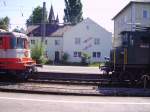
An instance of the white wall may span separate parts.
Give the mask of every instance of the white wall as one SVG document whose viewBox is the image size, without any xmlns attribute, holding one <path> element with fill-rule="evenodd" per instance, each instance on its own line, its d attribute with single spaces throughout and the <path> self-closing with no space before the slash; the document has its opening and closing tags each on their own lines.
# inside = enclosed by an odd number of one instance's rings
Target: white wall
<svg viewBox="0 0 150 112">
<path fill-rule="evenodd" d="M 90 19 L 89 18 L 85 20 L 71 28 L 71 29 L 64 33 L 64 37 L 45 37 L 45 40 L 47 40 L 47 45 L 45 45 L 48 56 L 48 57 L 50 60 L 54 60 L 55 58 L 55 52 L 58 51 L 59 51 L 60 55 L 60 60 L 63 53 L 68 53 L 69 55 L 69 60 L 67 61 L 74 62 L 80 62 L 82 58 L 78 57 L 74 57 L 74 52 L 76 51 L 80 52 L 87 53 L 91 56 L 90 62 L 97 62 L 104 61 L 104 57 L 106 56 L 109 57 L 110 51 L 110 50 L 112 47 L 112 34 L 100 26 Z M 101 52 L 101 57 L 99 58 L 93 58 L 93 52 Z M 29 40 L 36 40 L 36 42 L 40 42 L 41 41 L 41 37 L 29 37 Z M 100 39 L 100 43 L 99 45 L 95 45 L 94 42 L 95 37 Z M 75 38 L 80 38 L 81 40 L 81 41 L 80 45 L 76 45 L 75 42 Z M 55 40 L 59 40 L 60 41 L 60 45 L 55 46 Z M 87 42 L 84 41 L 87 40 Z M 87 49 L 84 48 L 88 47 L 87 48 Z M 33 46 L 32 44 L 31 47 Z"/>
<path fill-rule="evenodd" d="M 48 59 L 53 60 L 55 59 L 55 51 L 59 51 L 60 55 L 60 60 L 61 58 L 61 57 L 63 49 L 63 37 L 45 37 L 45 40 L 47 40 L 47 44 L 45 44 L 46 51 L 45 49 L 46 52 L 47 50 Z M 41 37 L 29 37 L 29 39 L 30 41 L 32 40 L 36 40 L 36 42 L 41 42 Z M 55 40 L 59 40 L 60 44 L 59 45 L 55 45 Z M 33 46 L 31 43 L 31 41 L 30 43 L 31 47 Z"/>
<path fill-rule="evenodd" d="M 79 62 L 82 60 L 78 57 L 74 57 L 73 55 L 74 51 L 78 51 L 88 53 L 90 56 L 91 54 L 91 62 L 95 62 L 104 61 L 104 57 L 107 56 L 109 56 L 110 50 L 112 46 L 112 37 L 111 33 L 107 31 L 103 28 L 94 22 L 90 19 L 88 18 L 75 26 L 68 31 L 64 34 L 63 45 L 63 51 L 69 54 L 69 61 L 72 62 Z M 92 55 L 93 52 L 101 52 L 101 57 L 99 58 L 93 58 Z M 98 45 L 94 45 L 94 38 L 100 38 L 100 44 Z M 76 45 L 75 42 L 75 38 L 81 38 L 81 43 L 80 45 Z M 87 46 L 92 46 L 85 50 L 84 48 Z M 83 41 L 87 40 L 88 39 L 90 40 L 86 43 Z"/>
</svg>

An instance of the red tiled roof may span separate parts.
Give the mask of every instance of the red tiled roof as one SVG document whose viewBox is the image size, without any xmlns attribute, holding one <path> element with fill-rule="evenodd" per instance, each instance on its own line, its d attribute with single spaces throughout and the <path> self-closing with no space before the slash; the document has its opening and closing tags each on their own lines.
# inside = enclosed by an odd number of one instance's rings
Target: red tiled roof
<svg viewBox="0 0 150 112">
<path fill-rule="evenodd" d="M 63 26 L 59 28 L 49 36 L 53 37 L 63 37 L 64 33 L 69 30 L 74 26 L 70 25 L 66 25 L 64 26 Z"/>
</svg>

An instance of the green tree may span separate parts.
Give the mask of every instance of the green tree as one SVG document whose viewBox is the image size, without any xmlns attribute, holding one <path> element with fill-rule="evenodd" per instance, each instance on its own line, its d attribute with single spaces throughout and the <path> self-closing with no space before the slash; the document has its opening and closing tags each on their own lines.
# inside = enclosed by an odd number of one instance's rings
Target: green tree
<svg viewBox="0 0 150 112">
<path fill-rule="evenodd" d="M 77 23 L 82 21 L 83 20 L 82 13 L 82 4 L 80 0 L 65 0 L 65 6 L 66 8 L 64 10 L 65 15 L 64 16 L 64 22 L 67 22 L 73 24 L 77 24 Z"/>
<path fill-rule="evenodd" d="M 26 25 L 28 26 L 34 24 L 40 24 L 42 21 L 42 14 L 43 8 L 39 6 L 37 6 L 33 11 L 29 18 L 28 20 L 27 18 Z M 45 18 L 47 22 L 47 11 L 45 11 Z"/>
<path fill-rule="evenodd" d="M 0 29 L 3 29 L 8 31 L 9 30 L 9 26 L 10 20 L 7 16 L 3 18 L 0 18 Z"/>
<path fill-rule="evenodd" d="M 36 43 L 31 49 L 31 55 L 32 59 L 37 60 L 35 61 L 39 64 L 44 64 L 48 61 L 47 60 L 44 55 L 45 51 L 44 50 L 45 48 L 43 44 L 41 43 Z"/>
</svg>

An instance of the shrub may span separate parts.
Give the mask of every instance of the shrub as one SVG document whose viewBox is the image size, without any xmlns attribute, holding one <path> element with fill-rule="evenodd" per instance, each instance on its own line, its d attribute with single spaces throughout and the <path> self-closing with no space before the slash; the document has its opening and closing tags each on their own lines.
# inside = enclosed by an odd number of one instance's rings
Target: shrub
<svg viewBox="0 0 150 112">
<path fill-rule="evenodd" d="M 45 64 L 53 64 L 53 61 L 50 59 L 49 58 Z"/>
<path fill-rule="evenodd" d="M 69 57 L 70 56 L 66 53 L 64 53 L 62 57 L 62 61 L 63 63 L 67 63 L 67 61 Z"/>
<path fill-rule="evenodd" d="M 43 44 L 41 43 L 36 43 L 31 49 L 31 57 L 35 60 L 37 60 L 35 61 L 39 64 L 45 64 L 47 61 L 46 57 L 44 57 L 44 51 L 45 53 L 44 49 L 45 49 Z"/>
<path fill-rule="evenodd" d="M 91 58 L 89 54 L 87 53 L 82 53 L 81 56 L 81 63 L 84 65 L 88 65 L 90 62 L 90 58 Z"/>
</svg>

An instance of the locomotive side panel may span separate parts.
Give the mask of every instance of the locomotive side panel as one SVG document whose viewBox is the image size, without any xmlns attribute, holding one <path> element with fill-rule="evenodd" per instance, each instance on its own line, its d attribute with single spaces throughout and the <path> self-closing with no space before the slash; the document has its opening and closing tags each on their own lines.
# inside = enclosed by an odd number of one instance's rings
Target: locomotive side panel
<svg viewBox="0 0 150 112">
<path fill-rule="evenodd" d="M 132 31 L 134 32 L 128 31 L 123 31 L 120 38 L 122 39 L 122 45 L 118 47 L 113 49 L 110 53 L 110 63 L 111 61 L 110 67 L 114 74 L 117 74 L 117 78 L 122 79 L 125 77 L 130 80 L 133 81 L 133 79 L 136 80 L 140 80 L 143 76 L 144 75 L 148 75 L 150 78 L 150 36 L 149 38 L 150 32 L 148 31 Z"/>
<path fill-rule="evenodd" d="M 31 71 L 35 68 L 35 61 L 32 60 L 30 56 L 30 51 L 28 45 L 28 39 L 26 35 L 18 33 L 6 32 L 2 32 L 4 33 L 0 33 L 0 69 L 1 71 L 12 72 L 18 72 L 24 74 Z M 25 74 L 24 76 L 26 76 Z"/>
</svg>

